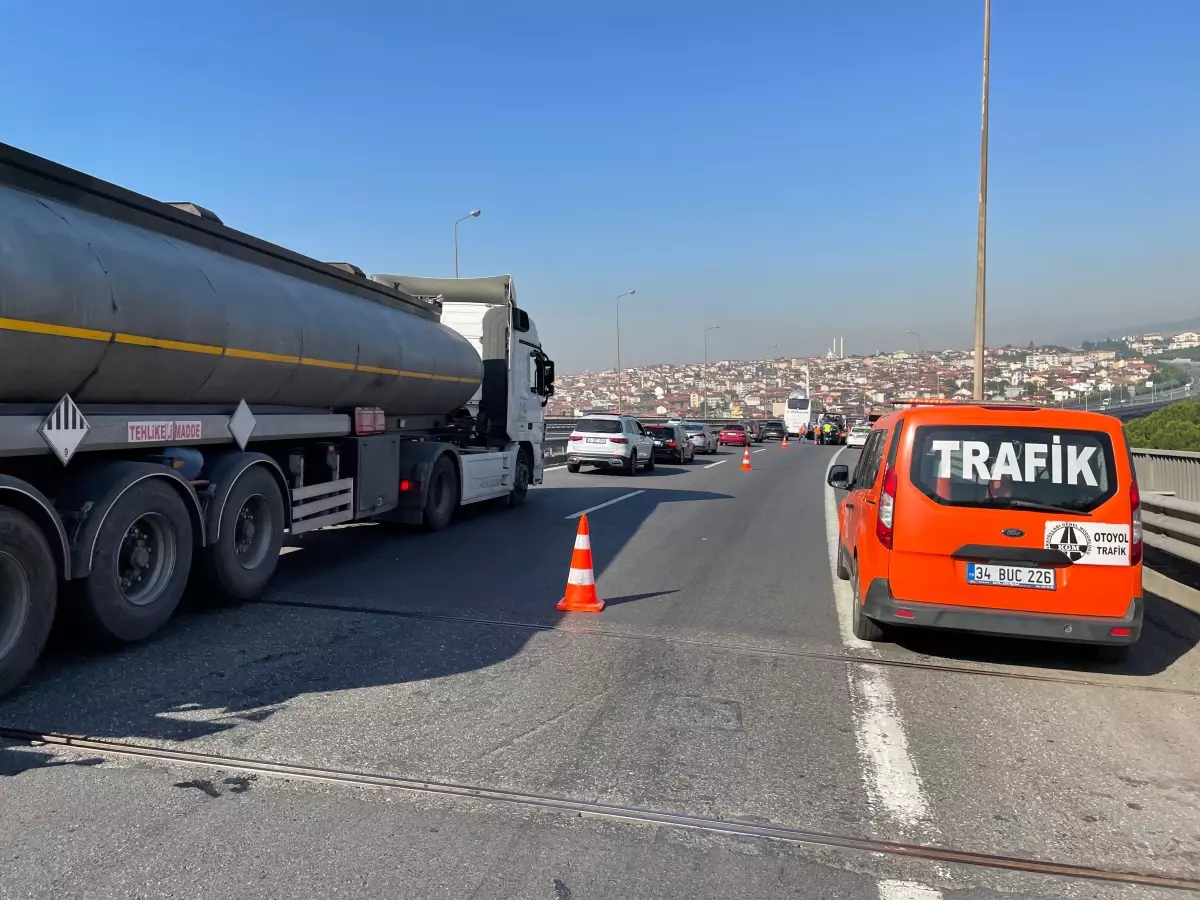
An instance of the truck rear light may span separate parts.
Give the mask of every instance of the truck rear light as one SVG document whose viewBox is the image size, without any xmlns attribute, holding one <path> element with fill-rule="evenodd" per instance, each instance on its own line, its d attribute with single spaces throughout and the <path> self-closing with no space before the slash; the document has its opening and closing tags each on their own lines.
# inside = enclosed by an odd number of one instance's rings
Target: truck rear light
<svg viewBox="0 0 1200 900">
<path fill-rule="evenodd" d="M 399 490 L 403 493 L 420 491 L 420 484 L 418 481 L 407 479 L 402 479 L 399 483 Z"/>
<path fill-rule="evenodd" d="M 383 408 L 371 408 L 355 407 L 355 432 L 358 436 L 384 433 L 386 429 L 386 418 Z"/>
<path fill-rule="evenodd" d="M 1131 481 L 1130 495 L 1131 515 L 1131 534 L 1130 565 L 1136 565 L 1142 562 L 1143 554 L 1143 531 L 1142 514 L 1140 506 L 1140 493 L 1136 478 Z"/>
<path fill-rule="evenodd" d="M 890 467 L 885 471 L 878 509 L 876 528 L 877 538 L 885 548 L 891 549 L 893 544 L 893 531 L 897 477 L 894 468 Z"/>
<path fill-rule="evenodd" d="M 628 444 L 629 442 L 628 438 L 622 437 L 615 437 L 609 439 L 611 443 L 620 444 Z"/>
</svg>

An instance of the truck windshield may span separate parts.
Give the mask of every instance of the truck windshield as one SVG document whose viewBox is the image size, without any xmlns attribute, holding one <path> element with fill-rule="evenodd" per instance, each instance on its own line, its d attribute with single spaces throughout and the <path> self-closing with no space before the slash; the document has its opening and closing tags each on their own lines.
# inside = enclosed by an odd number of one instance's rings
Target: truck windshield
<svg viewBox="0 0 1200 900">
<path fill-rule="evenodd" d="M 1041 428 L 986 426 L 924 426 L 917 429 L 914 439 L 911 469 L 911 482 L 925 495 L 939 504 L 953 506 L 996 507 L 1036 504 L 1085 513 L 1093 511 L 1117 492 L 1112 442 L 1104 432 Z"/>
</svg>

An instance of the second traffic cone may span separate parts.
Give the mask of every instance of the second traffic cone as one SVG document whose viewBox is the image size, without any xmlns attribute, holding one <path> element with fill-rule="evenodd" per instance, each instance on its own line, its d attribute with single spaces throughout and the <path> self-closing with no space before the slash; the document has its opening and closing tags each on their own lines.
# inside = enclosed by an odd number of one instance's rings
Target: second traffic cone
<svg viewBox="0 0 1200 900">
<path fill-rule="evenodd" d="M 583 612 L 601 612 L 606 604 L 597 596 L 590 544 L 590 534 L 586 513 L 580 519 L 575 542 L 570 571 L 564 597 L 559 601 L 556 607 L 558 611 Z"/>
<path fill-rule="evenodd" d="M 787 434 L 785 433 L 783 437 L 781 445 L 781 449 L 787 449 L 788 445 Z"/>
<path fill-rule="evenodd" d="M 744 451 L 743 459 L 740 468 L 744 471 L 751 471 L 752 469 L 750 458 L 750 451 L 748 445 Z"/>
</svg>

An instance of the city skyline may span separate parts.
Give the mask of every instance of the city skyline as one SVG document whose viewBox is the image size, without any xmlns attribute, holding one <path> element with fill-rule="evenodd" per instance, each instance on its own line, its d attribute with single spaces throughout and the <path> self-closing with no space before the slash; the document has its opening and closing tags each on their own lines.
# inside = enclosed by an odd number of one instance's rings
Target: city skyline
<svg viewBox="0 0 1200 900">
<path fill-rule="evenodd" d="M 610 364 L 614 296 L 634 286 L 637 302 L 622 301 L 623 355 L 630 362 L 697 355 L 704 325 L 723 323 L 712 352 L 750 358 L 775 343 L 790 354 L 820 354 L 833 334 L 845 334 L 847 351 L 887 350 L 906 329 L 922 331 L 927 346 L 970 346 L 973 319 L 982 2 L 794 4 L 704 10 L 678 2 L 572 7 L 535 2 L 501 7 L 471 0 L 455 7 L 351 3 L 373 34 L 402 34 L 423 60 L 453 60 L 453 64 L 397 66 L 393 53 L 328 37 L 345 26 L 346 11 L 303 4 L 282 20 L 272 8 L 218 0 L 201 8 L 106 6 L 67 0 L 57 5 L 15 5 L 5 22 L 9 42 L 0 73 L 22 89 L 0 95 L 7 142 L 160 199 L 200 202 L 234 227 L 322 260 L 348 260 L 368 272 L 450 275 L 454 270 L 454 223 L 473 209 L 484 211 L 459 229 L 461 275 L 511 273 L 548 349 L 572 369 Z M 1069 338 L 1081 330 L 1187 318 L 1198 306 L 1200 224 L 1191 212 L 1200 189 L 1200 118 L 1186 115 L 1200 82 L 1192 41 L 1200 23 L 1200 5 L 1183 0 L 1075 5 L 1006 0 L 992 11 L 988 345 Z M 214 63 L 201 69 L 179 62 L 178 46 Z M 61 52 L 48 57 L 40 48 L 51 31 Z"/>
</svg>

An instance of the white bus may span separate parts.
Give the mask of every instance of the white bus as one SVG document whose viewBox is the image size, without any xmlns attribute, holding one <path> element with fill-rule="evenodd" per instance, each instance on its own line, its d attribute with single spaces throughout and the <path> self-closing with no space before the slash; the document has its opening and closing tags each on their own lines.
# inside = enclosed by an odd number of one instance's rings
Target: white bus
<svg viewBox="0 0 1200 900">
<path fill-rule="evenodd" d="M 823 404 L 818 400 L 811 400 L 806 389 L 795 389 L 789 393 L 784 414 L 784 424 L 789 436 L 803 438 L 817 422 L 824 409 Z"/>
</svg>

